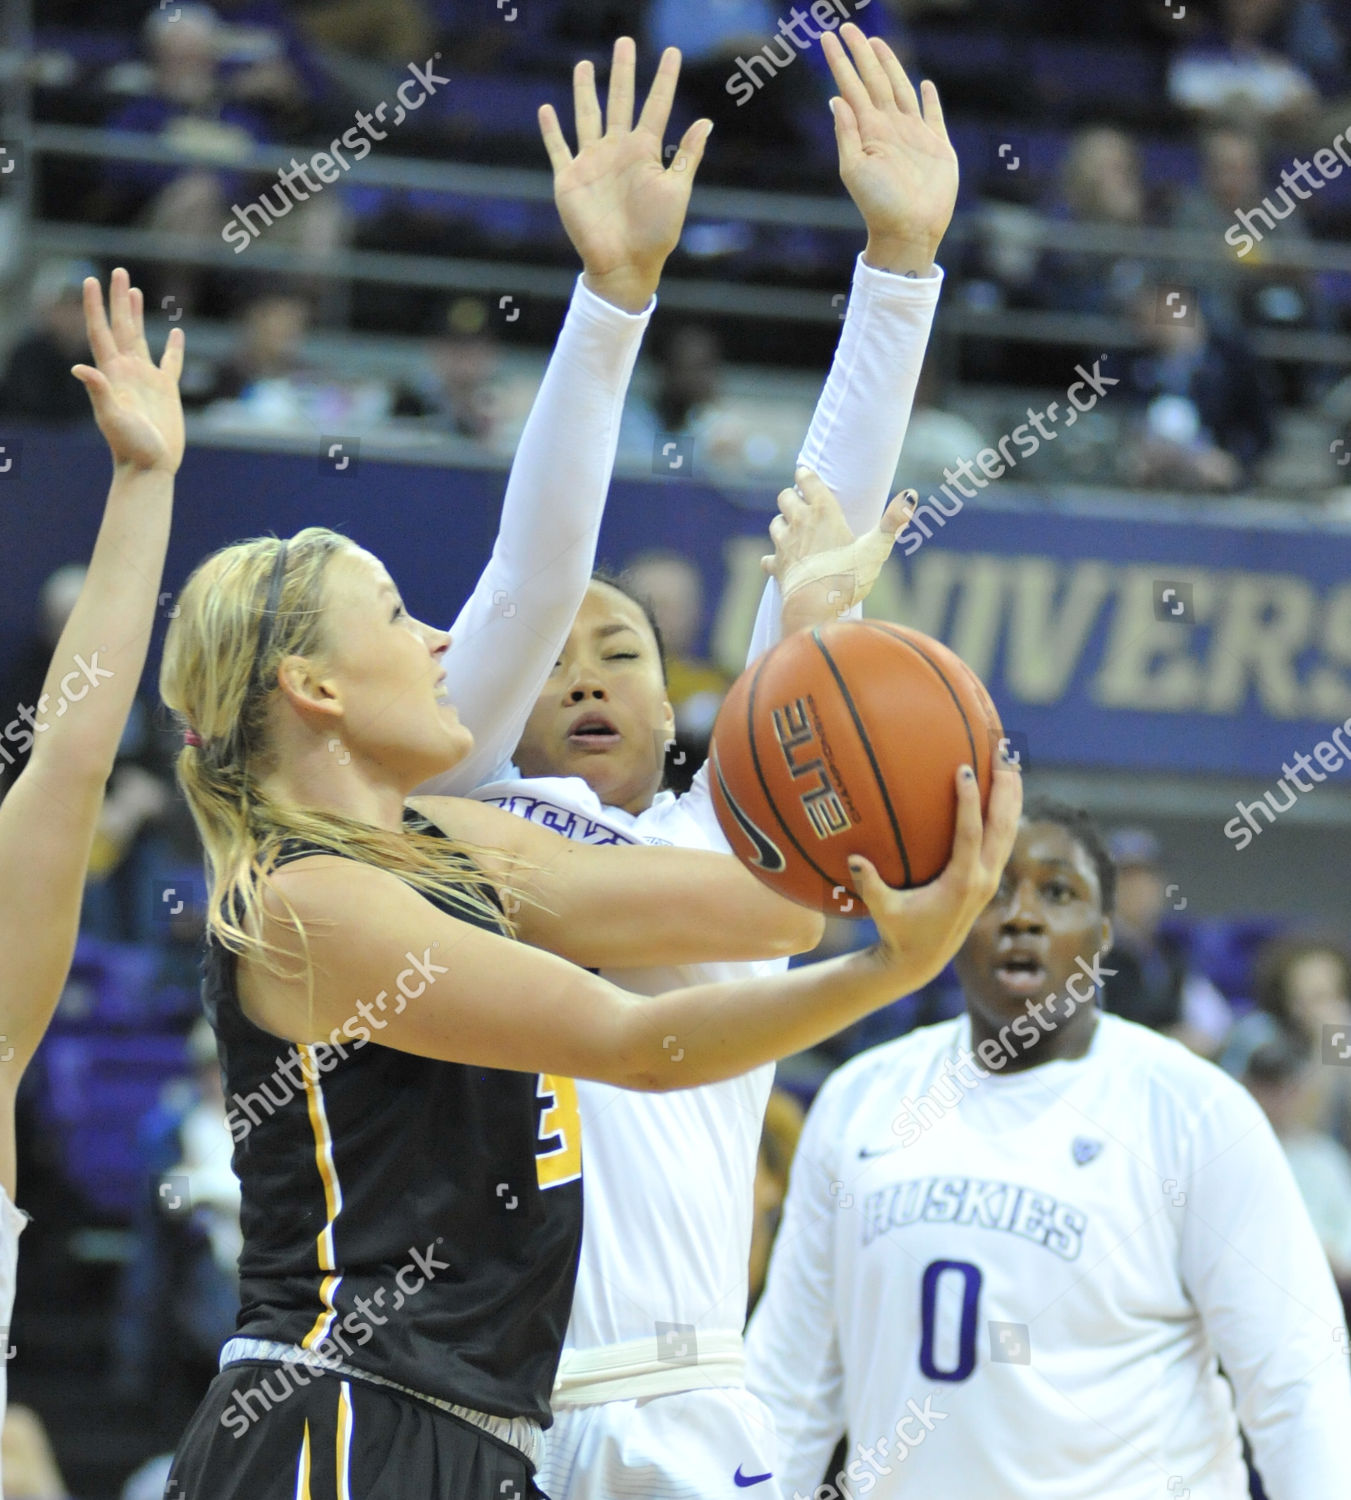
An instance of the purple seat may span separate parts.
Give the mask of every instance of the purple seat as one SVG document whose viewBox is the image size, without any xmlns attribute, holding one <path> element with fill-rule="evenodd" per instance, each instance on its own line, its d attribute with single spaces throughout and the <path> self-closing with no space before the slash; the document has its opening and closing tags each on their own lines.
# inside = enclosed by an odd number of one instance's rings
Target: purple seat
<svg viewBox="0 0 1351 1500">
<path fill-rule="evenodd" d="M 56 1026 L 62 1030 L 115 1027 L 137 1027 L 145 1025 L 161 960 L 155 947 L 113 942 L 81 935 L 77 943 L 70 972 L 56 1015 Z"/>
<path fill-rule="evenodd" d="M 183 1038 L 176 1034 L 112 1033 L 66 1034 L 51 1033 L 40 1047 L 41 1116 L 60 1142 L 67 1175 L 101 1213 L 125 1219 L 147 1187 L 137 1146 L 137 1132 L 143 1116 L 159 1102 L 165 1085 L 190 1071 Z"/>
<path fill-rule="evenodd" d="M 1028 62 L 1032 87 L 1039 100 L 1054 109 L 1058 106 L 1092 106 L 1095 113 L 1145 105 L 1164 96 L 1163 64 L 1149 54 L 1124 44 L 1053 40 L 1037 40 L 1032 45 Z"/>
</svg>

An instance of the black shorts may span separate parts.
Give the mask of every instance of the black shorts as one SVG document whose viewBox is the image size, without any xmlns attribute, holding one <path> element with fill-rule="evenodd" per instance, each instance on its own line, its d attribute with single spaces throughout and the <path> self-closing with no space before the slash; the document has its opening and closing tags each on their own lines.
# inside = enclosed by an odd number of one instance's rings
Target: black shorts
<svg viewBox="0 0 1351 1500">
<path fill-rule="evenodd" d="M 534 1483 L 531 1464 L 516 1448 L 428 1403 L 336 1374 L 304 1370 L 305 1383 L 290 1380 L 287 1368 L 276 1363 L 246 1362 L 231 1365 L 217 1375 L 178 1445 L 164 1500 L 548 1500 Z"/>
</svg>

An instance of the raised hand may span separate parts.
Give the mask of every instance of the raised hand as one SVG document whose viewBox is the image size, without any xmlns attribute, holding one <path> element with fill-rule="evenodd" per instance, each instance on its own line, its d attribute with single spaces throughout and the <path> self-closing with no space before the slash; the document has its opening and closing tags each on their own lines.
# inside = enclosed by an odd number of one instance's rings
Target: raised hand
<svg viewBox="0 0 1351 1500">
<path fill-rule="evenodd" d="M 919 496 L 912 490 L 893 497 L 876 528 L 856 538 L 844 517 L 834 492 L 812 471 L 804 467 L 797 469 L 794 488 L 785 489 L 778 497 L 779 513 L 769 525 L 776 552 L 761 559 L 762 568 L 778 580 L 782 596 L 783 634 L 840 619 L 869 595 Z"/>
<path fill-rule="evenodd" d="M 870 238 L 864 260 L 884 270 L 927 272 L 955 208 L 958 183 L 958 158 L 949 142 L 936 87 L 925 79 L 919 97 L 891 48 L 879 38 L 869 39 L 854 23 L 847 23 L 839 29 L 849 52 L 832 31 L 822 33 L 822 46 L 841 95 L 832 101 L 842 179 L 865 220 Z"/>
<path fill-rule="evenodd" d="M 678 49 L 667 48 L 636 127 L 633 123 L 635 44 L 625 36 L 615 42 L 604 121 L 597 97 L 593 64 L 583 60 L 574 70 L 574 97 L 578 150 L 571 153 L 551 105 L 539 110 L 539 125 L 554 173 L 555 199 L 564 227 L 582 259 L 589 286 L 601 296 L 634 312 L 648 305 L 666 259 L 678 242 L 695 176 L 713 122 L 702 118 L 687 129 L 668 166 L 663 162 L 663 136 L 668 121 L 680 65 Z"/>
<path fill-rule="evenodd" d="M 109 291 L 111 322 L 105 313 L 100 283 L 91 276 L 82 284 L 86 326 L 96 367 L 80 364 L 71 370 L 89 392 L 96 422 L 110 447 L 115 463 L 142 470 L 176 473 L 184 452 L 184 427 L 178 384 L 183 361 L 184 335 L 179 327 L 171 330 L 159 366 L 153 362 L 144 332 L 144 298 L 140 289 L 130 286 L 128 273 L 122 267 L 113 271 Z"/>
</svg>

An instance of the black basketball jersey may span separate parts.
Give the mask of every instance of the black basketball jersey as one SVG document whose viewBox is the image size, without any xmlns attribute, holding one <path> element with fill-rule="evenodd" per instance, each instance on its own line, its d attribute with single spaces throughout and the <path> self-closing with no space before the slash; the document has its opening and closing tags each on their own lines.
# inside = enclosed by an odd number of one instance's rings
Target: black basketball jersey
<svg viewBox="0 0 1351 1500">
<path fill-rule="evenodd" d="M 253 1025 L 238 1004 L 235 955 L 210 942 L 204 964 L 204 1002 L 221 1048 L 236 1173 L 242 1184 L 241 1306 L 237 1334 L 304 1347 L 420 1392 L 496 1415 L 551 1422 L 549 1399 L 572 1303 L 582 1220 L 580 1136 L 575 1089 L 570 1079 L 473 1067 L 415 1056 L 379 1044 L 380 1021 L 437 983 L 454 984 L 453 964 L 441 965 L 435 948 L 408 955 L 408 965 L 379 996 L 353 997 L 366 1003 L 327 1043 L 297 1047 Z M 437 903 L 448 913 L 491 931 L 492 920 L 456 903 Z M 292 840 L 282 859 L 334 851 Z"/>
</svg>

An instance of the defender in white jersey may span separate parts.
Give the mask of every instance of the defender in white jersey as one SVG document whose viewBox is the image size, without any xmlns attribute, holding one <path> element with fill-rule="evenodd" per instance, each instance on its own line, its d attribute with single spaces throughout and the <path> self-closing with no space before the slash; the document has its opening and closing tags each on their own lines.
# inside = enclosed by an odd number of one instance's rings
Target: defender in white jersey
<svg viewBox="0 0 1351 1500">
<path fill-rule="evenodd" d="M 971 931 L 957 961 L 969 1014 L 860 1054 L 828 1079 L 807 1118 L 764 1296 L 748 1331 L 749 1385 L 775 1413 L 784 1494 L 833 1500 L 841 1494 L 1015 1500 L 1244 1500 L 1249 1492 L 1239 1433 L 1241 1422 L 1270 1500 L 1328 1500 L 1349 1491 L 1344 1439 L 1351 1426 L 1347 1333 L 1336 1287 L 1279 1145 L 1254 1101 L 1219 1069 L 1151 1031 L 1096 1010 L 1092 988 L 1109 941 L 1114 868 L 1087 816 L 1052 803 L 1029 804 L 1001 889 Z M 850 1440 L 842 1480 L 820 1481 L 843 1432 Z"/>
<path fill-rule="evenodd" d="M 183 453 L 184 433 L 177 381 L 182 364 L 183 333 L 172 331 L 159 366 L 153 363 L 144 335 L 142 295 L 121 268 L 112 273 L 109 324 L 97 280 L 84 281 L 85 318 L 96 368 L 78 364 L 72 373 L 85 385 L 114 462 L 114 476 L 85 583 L 57 644 L 38 703 L 5 705 L 5 717 L 13 715 L 0 742 L 0 779 L 14 762 L 5 742 L 32 754 L 12 786 L 0 785 L 0 949 L 5 956 L 0 983 L 0 1329 L 7 1335 L 13 1306 L 19 1235 L 27 1219 L 12 1202 L 16 1191 L 15 1100 L 20 1080 L 45 1031 L 63 987 L 73 953 L 86 871 L 117 749 L 142 671 L 155 615 L 170 522 L 174 477 Z M 0 1358 L 0 1423 L 4 1416 L 6 1361 Z"/>
<path fill-rule="evenodd" d="M 723 1084 L 634 1100 L 602 1084 L 576 1084 L 584 1144 L 585 1227 L 573 1312 L 554 1400 L 556 1417 L 539 1483 L 556 1500 L 619 1496 L 709 1497 L 748 1488 L 768 1500 L 778 1494 L 764 1409 L 744 1390 L 742 1349 L 756 1156 L 773 1069 L 766 1067 Z M 841 343 L 800 457 L 834 489 L 853 532 L 873 527 L 894 475 L 942 278 L 932 259 L 956 201 L 956 165 L 933 88 L 924 85 L 924 110 L 890 49 L 845 27 L 856 68 L 831 36 L 827 45 L 844 101 L 835 107 L 843 177 L 866 219 L 870 240 L 858 263 Z M 491 677 L 494 722 L 504 721 L 512 694 L 531 674 L 518 649 L 547 643 L 559 662 L 536 680 L 516 761 L 473 794 L 584 842 L 650 842 L 726 851 L 702 772 L 683 797 L 661 790 L 662 746 L 672 729 L 650 625 L 639 606 L 606 584 L 592 584 L 570 632 L 540 623 L 523 632 L 519 612 L 534 610 L 535 576 L 505 576 L 482 579 L 460 619 L 486 618 L 503 588 L 517 606 L 515 639 L 487 656 L 474 629 L 457 625 L 447 668 Z M 512 527 L 526 525 L 541 547 L 557 529 L 570 538 L 597 526 L 581 512 L 587 496 L 551 493 L 548 516 L 503 515 L 499 552 Z M 624 970 L 623 986 L 647 994 L 700 979 L 748 977 L 783 966 L 779 961 L 681 970 Z M 773 645 L 781 630 L 779 589 L 770 583 L 756 625 L 749 658 Z M 580 550 L 569 546 L 547 583 L 561 597 Z M 492 737 L 465 714 L 486 759 Z M 464 790 L 459 771 L 431 790 Z"/>
</svg>

